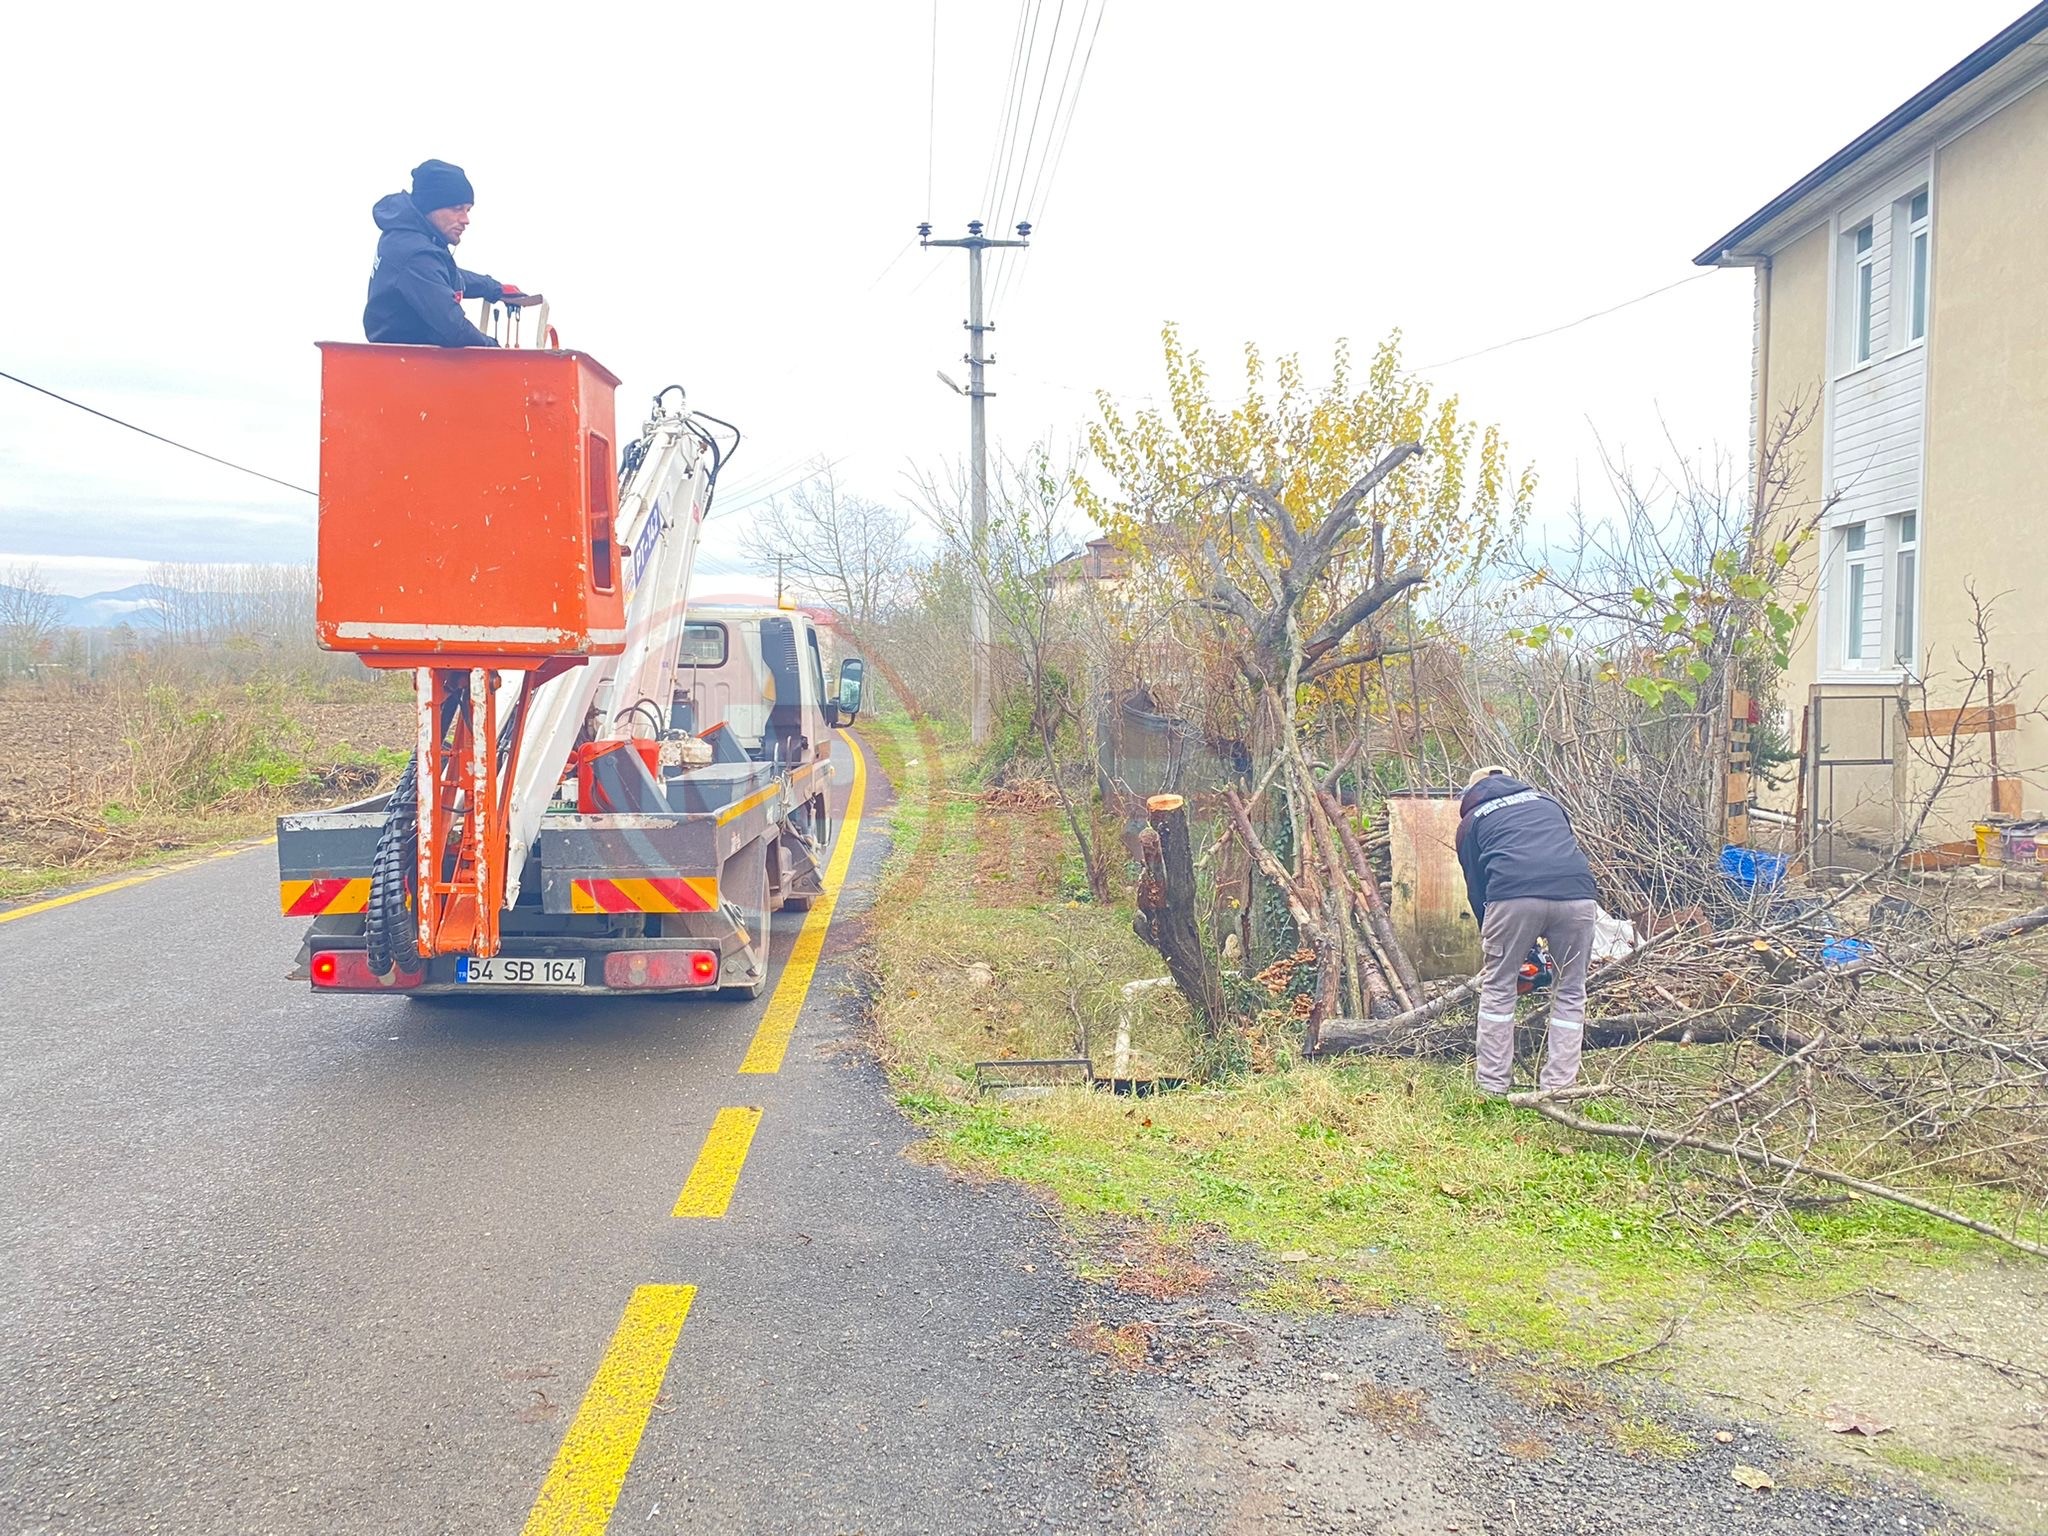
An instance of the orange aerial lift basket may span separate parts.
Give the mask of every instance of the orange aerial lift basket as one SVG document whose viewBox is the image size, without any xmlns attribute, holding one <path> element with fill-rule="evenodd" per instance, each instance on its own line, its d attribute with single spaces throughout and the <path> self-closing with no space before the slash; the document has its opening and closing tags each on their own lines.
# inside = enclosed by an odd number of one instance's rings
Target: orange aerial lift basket
<svg viewBox="0 0 2048 1536">
<path fill-rule="evenodd" d="M 371 667 L 415 670 L 418 708 L 416 917 L 422 954 L 496 954 L 508 862 L 524 855 L 506 847 L 509 800 L 526 703 L 546 676 L 624 648 L 625 610 L 615 529 L 614 391 L 619 380 L 579 352 L 323 343 L 316 624 L 322 647 L 356 653 Z M 500 675 L 528 672 L 508 722 L 497 718 Z"/>
<path fill-rule="evenodd" d="M 579 352 L 323 343 L 317 627 L 324 648 L 353 652 L 376 667 L 448 666 L 472 657 L 500 666 L 537 665 L 550 658 L 618 653 L 624 646 L 624 606 L 615 541 L 614 375 Z"/>
</svg>

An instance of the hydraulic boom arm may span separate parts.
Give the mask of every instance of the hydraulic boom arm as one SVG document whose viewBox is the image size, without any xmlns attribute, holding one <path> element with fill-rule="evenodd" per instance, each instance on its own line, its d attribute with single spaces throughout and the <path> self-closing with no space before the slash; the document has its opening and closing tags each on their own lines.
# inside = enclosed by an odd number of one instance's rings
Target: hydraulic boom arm
<svg viewBox="0 0 2048 1536">
<path fill-rule="evenodd" d="M 521 864 L 581 740 L 666 736 L 697 544 L 718 464 L 714 441 L 679 398 L 671 409 L 664 390 L 639 440 L 626 453 L 616 524 L 626 608 L 625 647 L 620 655 L 594 658 L 539 684 L 524 714 L 506 825 L 507 874 L 503 904 L 508 907 L 518 900 Z M 519 689 L 531 680 L 515 673 L 501 684 L 498 715 L 511 719 Z"/>
</svg>

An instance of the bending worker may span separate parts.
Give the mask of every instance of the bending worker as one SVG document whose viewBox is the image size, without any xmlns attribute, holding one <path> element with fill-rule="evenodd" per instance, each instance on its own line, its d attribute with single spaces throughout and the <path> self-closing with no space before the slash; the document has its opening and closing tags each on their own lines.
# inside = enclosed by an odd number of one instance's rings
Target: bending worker
<svg viewBox="0 0 2048 1536">
<path fill-rule="evenodd" d="M 1526 955 L 1540 937 L 1548 944 L 1553 974 L 1547 1050 L 1538 1086 L 1547 1091 L 1571 1086 L 1577 1079 L 1582 1045 L 1587 970 L 1595 935 L 1597 887 L 1562 805 L 1496 766 L 1475 771 L 1461 800 L 1456 846 L 1473 915 L 1480 921 L 1483 956 L 1482 987 L 1478 1008 L 1476 1073 L 1479 1090 L 1490 1095 L 1506 1094 L 1512 1085 L 1517 980 Z"/>
<path fill-rule="evenodd" d="M 431 158 L 414 169 L 411 191 L 393 193 L 374 204 L 373 217 L 381 232 L 363 321 L 368 341 L 449 347 L 496 346 L 497 342 L 467 319 L 460 306 L 463 298 L 480 299 L 521 307 L 541 302 L 542 295 L 521 293 L 515 286 L 458 267 L 452 253 L 468 226 L 475 193 L 462 168 Z"/>
</svg>

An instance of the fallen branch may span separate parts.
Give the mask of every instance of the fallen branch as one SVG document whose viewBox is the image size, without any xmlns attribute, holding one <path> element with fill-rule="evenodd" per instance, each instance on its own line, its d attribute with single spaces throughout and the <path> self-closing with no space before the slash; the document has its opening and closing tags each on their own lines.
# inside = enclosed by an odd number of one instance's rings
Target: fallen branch
<svg viewBox="0 0 2048 1536">
<path fill-rule="evenodd" d="M 1593 1370 L 1611 1369 L 1649 1355 L 1669 1344 L 1675 1336 L 1683 1320 L 1681 1316 L 1674 1314 L 1657 1337 L 1647 1344 L 1626 1352 L 1595 1362 Z"/>
<path fill-rule="evenodd" d="M 2048 1259 L 2048 1247 L 2025 1239 L 1975 1218 L 1878 1183 L 1769 1152 L 1645 1126 L 1594 1121 L 1561 1107 L 1564 1094 L 1509 1094 L 1508 1102 L 1532 1109 L 1558 1123 L 1585 1134 L 1615 1138 L 1672 1149 L 1683 1148 L 1704 1151 L 1784 1173 L 1802 1175 L 1838 1185 L 1898 1205 L 1975 1232 L 2034 1256 Z M 1608 1091 L 1603 1086 L 1595 1085 L 1598 1092 Z"/>
</svg>

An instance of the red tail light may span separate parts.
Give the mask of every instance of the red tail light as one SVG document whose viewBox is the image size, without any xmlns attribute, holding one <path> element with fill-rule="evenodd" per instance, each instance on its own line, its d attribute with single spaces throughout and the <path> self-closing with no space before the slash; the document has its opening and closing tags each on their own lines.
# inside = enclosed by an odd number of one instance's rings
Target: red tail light
<svg viewBox="0 0 2048 1536">
<path fill-rule="evenodd" d="M 342 990 L 402 990 L 417 986 L 425 979 L 424 973 L 396 968 L 386 977 L 380 978 L 371 971 L 366 956 L 360 951 L 335 950 L 316 953 L 309 966 L 311 983 L 317 989 Z"/>
<path fill-rule="evenodd" d="M 619 989 L 697 987 L 715 985 L 721 969 L 721 959 L 715 951 L 633 951 L 608 954 L 605 958 L 604 977 L 606 986 Z"/>
</svg>

